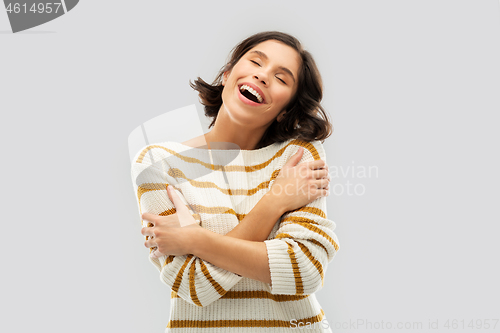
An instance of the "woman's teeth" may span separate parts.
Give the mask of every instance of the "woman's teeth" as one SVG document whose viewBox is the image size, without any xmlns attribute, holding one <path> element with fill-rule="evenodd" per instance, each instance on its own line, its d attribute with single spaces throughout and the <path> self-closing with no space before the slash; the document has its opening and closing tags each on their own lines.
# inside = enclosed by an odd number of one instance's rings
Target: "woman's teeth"
<svg viewBox="0 0 500 333">
<path fill-rule="evenodd" d="M 263 100 L 259 93 L 252 88 L 246 85 L 242 85 L 240 88 L 240 91 L 242 91 L 246 90 L 256 97 L 259 103 L 262 103 Z"/>
</svg>

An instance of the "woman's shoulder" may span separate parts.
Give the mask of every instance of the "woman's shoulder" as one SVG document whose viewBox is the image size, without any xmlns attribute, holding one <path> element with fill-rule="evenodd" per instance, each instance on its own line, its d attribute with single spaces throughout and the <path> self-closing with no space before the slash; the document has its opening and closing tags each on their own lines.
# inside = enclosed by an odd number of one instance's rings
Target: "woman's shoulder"
<svg viewBox="0 0 500 333">
<path fill-rule="evenodd" d="M 285 141 L 283 145 L 283 149 L 293 151 L 295 154 L 301 146 L 302 148 L 303 146 L 305 155 L 311 155 L 314 160 L 321 159 L 325 159 L 326 157 L 325 152 L 322 141 L 318 140 L 312 141 L 306 141 L 298 139 L 290 139 Z"/>
<path fill-rule="evenodd" d="M 318 140 L 314 141 L 306 141 L 293 138 L 294 139 L 289 139 L 282 142 L 278 142 L 261 149 L 258 154 L 252 155 L 250 159 L 255 158 L 249 162 L 255 163 L 257 159 L 261 163 L 269 163 L 275 161 L 271 163 L 278 163 L 279 165 L 287 163 L 298 151 L 301 146 L 304 150 L 301 161 L 311 161 L 321 159 L 326 160 L 325 151 L 322 142 Z"/>
<path fill-rule="evenodd" d="M 197 137 L 193 138 L 181 143 L 181 145 L 187 146 L 193 148 L 202 148 L 207 146 L 207 141 L 206 143 L 205 135 L 204 134 Z"/>
<path fill-rule="evenodd" d="M 143 147 L 137 152 L 132 161 L 134 163 L 148 164 L 163 158 L 176 154 L 180 148 L 184 147 L 189 148 L 182 144 L 172 141 L 167 141 L 163 142 L 149 144 Z"/>
</svg>

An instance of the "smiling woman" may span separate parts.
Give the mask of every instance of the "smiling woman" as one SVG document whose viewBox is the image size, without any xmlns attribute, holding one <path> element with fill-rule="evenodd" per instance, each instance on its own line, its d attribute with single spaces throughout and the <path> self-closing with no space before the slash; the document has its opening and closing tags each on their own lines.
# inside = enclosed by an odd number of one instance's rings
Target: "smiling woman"
<svg viewBox="0 0 500 333">
<path fill-rule="evenodd" d="M 230 61 L 223 68 L 213 83 L 209 84 L 199 78 L 191 86 L 198 91 L 207 116 L 213 119 L 208 133 L 183 143 L 167 142 L 147 146 L 137 153 L 131 168 L 143 223 L 142 234 L 146 236 L 145 246 L 151 249 L 150 261 L 159 269 L 161 280 L 172 289 L 171 313 L 166 332 L 204 332 L 210 330 L 236 332 L 292 332 L 298 327 L 308 326 L 311 332 L 331 332 L 325 314 L 313 294 L 323 286 L 327 266 L 339 249 L 334 222 L 326 217 L 326 205 L 330 178 L 322 141 L 331 134 L 332 127 L 320 103 L 322 96 L 321 78 L 312 57 L 294 37 L 280 32 L 264 32 L 249 37 L 234 48 Z"/>
<path fill-rule="evenodd" d="M 280 120 L 286 112 L 286 107 L 296 93 L 297 85 L 294 79 L 299 70 L 301 61 L 299 56 L 293 48 L 275 40 L 268 40 L 257 45 L 244 55 L 231 69 L 224 72 L 222 83 L 224 87 L 222 94 L 223 106 L 218 114 L 221 123 L 234 122 L 245 128 L 247 132 L 252 131 L 254 136 L 259 138 L 263 136 L 264 132 L 279 115 Z"/>
<path fill-rule="evenodd" d="M 231 86 L 225 89 L 226 81 L 235 69 L 237 73 L 230 83 L 238 81 L 238 92 L 245 83 L 260 94 L 264 101 L 258 105 L 246 103 L 256 108 L 249 108 L 255 117 L 248 123 L 239 124 L 227 137 L 234 137 L 233 133 L 239 133 L 242 138 L 237 144 L 243 149 L 261 148 L 273 143 L 295 138 L 310 142 L 314 140 L 324 140 L 330 136 L 333 129 L 327 113 L 321 105 L 322 95 L 322 81 L 319 71 L 311 54 L 303 48 L 300 42 L 292 36 L 280 32 L 271 31 L 256 34 L 244 40 L 233 49 L 229 62 L 225 65 L 211 85 L 200 78 L 190 85 L 199 92 L 201 101 L 205 108 L 205 115 L 213 120 L 208 128 L 215 127 L 205 139 L 222 138 L 214 141 L 226 141 L 219 128 L 227 129 L 227 113 L 234 108 L 236 112 L 245 106 L 236 104 L 231 97 L 238 96 L 242 102 L 252 102 L 248 97 L 237 92 Z M 266 101 L 266 94 L 262 94 L 261 88 L 266 90 L 271 100 Z M 223 120 L 216 122 L 220 115 Z M 271 99 L 276 95 L 275 100 Z"/>
</svg>

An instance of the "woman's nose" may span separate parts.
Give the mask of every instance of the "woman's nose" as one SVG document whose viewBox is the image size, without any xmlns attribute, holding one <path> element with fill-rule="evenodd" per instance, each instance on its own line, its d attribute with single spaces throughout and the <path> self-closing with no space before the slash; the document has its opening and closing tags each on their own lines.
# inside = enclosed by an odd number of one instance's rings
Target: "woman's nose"
<svg viewBox="0 0 500 333">
<path fill-rule="evenodd" d="M 263 73 L 259 74 L 254 75 L 254 78 L 258 80 L 259 81 L 260 81 L 265 85 L 267 85 L 267 75 L 266 75 Z"/>
</svg>

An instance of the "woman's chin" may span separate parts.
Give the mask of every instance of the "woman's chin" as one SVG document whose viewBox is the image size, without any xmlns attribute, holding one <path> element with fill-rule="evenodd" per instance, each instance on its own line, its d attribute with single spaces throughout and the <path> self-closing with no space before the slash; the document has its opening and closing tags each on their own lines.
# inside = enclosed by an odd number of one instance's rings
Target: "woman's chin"
<svg viewBox="0 0 500 333">
<path fill-rule="evenodd" d="M 226 114 L 232 121 L 244 124 L 245 125 L 249 125 L 255 121 L 257 116 L 256 112 L 252 112 L 251 108 L 247 106 L 240 102 L 241 103 L 236 103 L 228 105 L 223 104 L 224 110 Z"/>
</svg>

